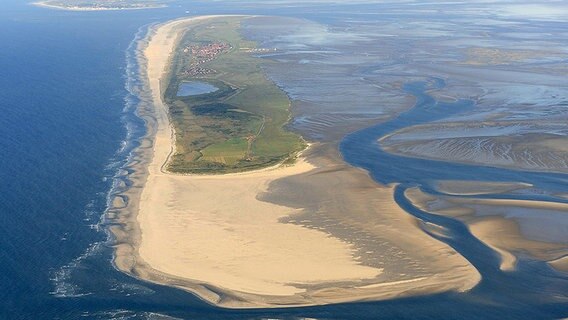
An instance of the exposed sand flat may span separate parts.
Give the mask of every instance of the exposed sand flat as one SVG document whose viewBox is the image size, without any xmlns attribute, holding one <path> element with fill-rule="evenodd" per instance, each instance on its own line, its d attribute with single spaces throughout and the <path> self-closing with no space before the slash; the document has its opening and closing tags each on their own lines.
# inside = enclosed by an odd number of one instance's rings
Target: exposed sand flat
<svg viewBox="0 0 568 320">
<path fill-rule="evenodd" d="M 527 241 L 520 237 L 518 227 L 514 222 L 503 218 L 494 217 L 486 219 L 474 221 L 469 224 L 469 228 L 472 234 L 498 253 L 501 259 L 500 269 L 504 271 L 511 271 L 516 269 L 517 257 L 511 253 L 513 247 L 522 247 L 519 244 L 526 248 L 527 246 Z M 512 244 L 517 244 L 516 246 Z"/>
<path fill-rule="evenodd" d="M 560 270 L 566 272 L 568 272 L 568 255 L 558 259 L 550 261 L 549 264 L 553 266 L 555 269 Z"/>
<path fill-rule="evenodd" d="M 419 207 L 426 211 L 455 217 L 467 224 L 472 234 L 497 252 L 501 258 L 500 269 L 505 270 L 514 270 L 518 259 L 518 255 L 529 255 L 533 258 L 547 262 L 557 270 L 566 271 L 566 257 L 568 253 L 568 235 L 565 231 L 568 226 L 565 219 L 568 212 L 568 205 L 560 203 L 549 203 L 540 201 L 485 199 L 476 199 L 455 197 L 433 196 L 414 188 L 407 191 L 406 195 Z"/>
<path fill-rule="evenodd" d="M 508 183 L 504 182 L 491 182 L 469 181 L 463 181 L 445 180 L 436 182 L 436 189 L 441 192 L 454 195 L 474 195 L 489 194 L 509 192 L 517 190 L 531 187 L 531 184 L 512 182 Z"/>
<path fill-rule="evenodd" d="M 456 290 L 463 291 L 472 288 L 480 279 L 479 273 L 462 257 L 446 245 L 422 233 L 415 220 L 393 203 L 393 189 L 376 185 L 365 172 L 343 165 L 332 145 L 316 146 L 307 151 L 293 166 L 284 166 L 237 174 L 200 176 L 168 174 L 163 169 L 174 146 L 172 131 L 161 95 L 161 80 L 182 30 L 202 20 L 216 18 L 210 16 L 173 21 L 157 27 L 143 52 L 154 109 L 153 117 L 148 119 L 153 138 L 147 180 L 134 186 L 143 186 L 138 202 L 135 193 L 141 189 L 132 188 L 128 207 L 138 213 L 119 221 L 126 227 L 112 229 L 119 241 L 115 261 L 118 268 L 146 280 L 173 285 L 193 292 L 208 302 L 222 306 L 239 308 L 313 305 L 353 301 L 384 299 L 398 296 Z"/>
<path fill-rule="evenodd" d="M 565 173 L 568 169 L 568 148 L 566 127 L 564 122 L 542 121 L 512 121 L 492 122 L 469 121 L 465 122 L 453 122 L 419 125 L 402 129 L 380 139 L 381 145 L 386 152 L 412 157 L 507 168 L 513 168 L 533 171 L 556 172 Z"/>
<path fill-rule="evenodd" d="M 321 282 L 372 279 L 381 273 L 380 269 L 362 266 L 353 260 L 351 246 L 322 232 L 290 224 L 279 223 L 279 219 L 298 212 L 298 210 L 257 200 L 256 195 L 266 190 L 267 184 L 278 178 L 311 170 L 312 166 L 304 162 L 292 167 L 239 175 L 189 177 L 165 175 L 150 175 L 140 203 L 139 220 L 143 236 L 139 252 L 141 257 L 154 268 L 165 273 L 215 284 L 226 289 L 266 295 L 292 295 L 306 290 L 289 284 L 308 284 Z"/>
<path fill-rule="evenodd" d="M 555 52 L 551 52 L 532 50 L 510 50 L 490 48 L 475 47 L 471 47 L 466 50 L 468 59 L 461 63 L 471 65 L 500 65 L 513 64 L 532 59 L 535 59 L 557 55 L 559 54 Z"/>
</svg>

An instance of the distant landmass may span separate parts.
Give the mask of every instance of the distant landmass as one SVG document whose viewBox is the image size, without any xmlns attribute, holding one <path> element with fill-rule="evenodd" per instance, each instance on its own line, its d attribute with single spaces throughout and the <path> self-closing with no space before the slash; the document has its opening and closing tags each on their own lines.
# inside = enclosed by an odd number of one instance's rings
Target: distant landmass
<svg viewBox="0 0 568 320">
<path fill-rule="evenodd" d="M 124 10 L 147 9 L 159 8 L 166 7 L 165 1 L 153 0 L 127 0 L 129 1 L 121 0 L 48 0 L 35 2 L 32 4 L 39 6 L 57 9 L 80 11 L 112 10 Z"/>
</svg>

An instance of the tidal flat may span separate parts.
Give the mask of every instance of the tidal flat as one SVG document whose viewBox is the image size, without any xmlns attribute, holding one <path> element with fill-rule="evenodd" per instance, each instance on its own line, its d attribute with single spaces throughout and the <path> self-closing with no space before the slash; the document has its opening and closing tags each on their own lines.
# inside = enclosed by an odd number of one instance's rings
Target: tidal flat
<svg viewBox="0 0 568 320">
<path fill-rule="evenodd" d="M 476 113 L 480 103 L 470 98 L 478 87 L 467 87 L 466 96 L 449 92 L 457 88 L 441 77 L 413 75 L 408 64 L 401 63 L 399 73 L 393 71 L 397 64 L 376 65 L 377 59 L 388 47 L 367 47 L 378 35 L 327 28 L 315 22 L 290 18 L 231 16 L 179 20 L 160 25 L 149 34 L 143 60 L 148 65 L 149 86 L 157 112 L 152 162 L 135 214 L 127 223 L 135 227 L 137 236 L 122 234 L 134 250 L 117 255 L 116 263 L 120 269 L 147 280 L 189 290 L 210 303 L 229 308 L 287 307 L 386 299 L 446 292 L 468 292 L 484 281 L 485 267 L 471 257 L 477 246 L 487 246 L 482 256 L 501 256 L 501 271 L 517 271 L 518 260 L 531 259 L 547 262 L 558 272 L 563 272 L 564 238 L 544 241 L 519 230 L 525 225 L 517 216 L 499 213 L 498 205 L 517 212 L 520 207 L 506 201 L 484 201 L 482 209 L 490 218 L 468 224 L 469 231 L 457 224 L 426 218 L 423 214 L 446 216 L 445 211 L 468 214 L 472 208 L 458 205 L 438 212 L 414 200 L 416 185 L 448 195 L 485 198 L 518 197 L 535 192 L 540 186 L 529 178 L 496 175 L 486 182 L 471 178 L 469 170 L 452 169 L 442 172 L 443 164 L 420 165 L 427 157 L 406 158 L 386 145 L 394 141 L 458 138 L 503 138 L 538 134 L 544 130 L 561 138 L 565 129 L 557 122 L 509 121 L 488 116 L 485 122 L 465 125 L 448 121 Z M 225 145 L 239 136 L 238 132 L 216 138 L 207 132 L 219 131 L 227 114 L 238 111 L 244 129 L 259 119 L 266 122 L 265 101 L 257 106 L 233 102 L 268 83 L 263 81 L 239 85 L 242 71 L 252 66 L 262 66 L 261 73 L 287 95 L 292 114 L 290 122 L 271 122 L 309 140 L 310 146 L 291 161 L 257 171 L 235 173 L 210 165 L 198 175 L 179 175 L 174 168 L 204 161 L 237 168 L 248 152 L 239 152 L 241 160 L 229 161 L 240 144 Z M 185 99 L 176 96 L 180 83 L 205 79 L 220 90 Z M 505 147 L 506 159 L 526 159 L 534 171 L 553 168 L 545 160 L 535 161 L 522 150 L 515 156 Z M 203 116 L 223 111 L 201 131 L 187 130 Z M 552 222 L 563 217 L 533 203 L 540 214 L 548 214 Z M 488 168 L 502 163 L 474 152 Z M 437 126 L 435 130 L 415 133 L 411 130 Z M 467 52 L 495 55 L 500 53 L 475 50 Z M 213 157 L 206 150 L 218 143 Z M 503 236 L 491 236 L 496 229 L 504 232 Z M 519 250 L 531 251 L 531 255 L 518 255 Z M 444 160 L 458 162 L 458 158 L 444 156 Z M 366 169 L 370 175 L 346 164 Z M 279 141 L 278 134 L 265 139 Z M 464 65 L 456 59 L 456 69 Z M 230 54 L 244 57 L 236 60 Z M 294 261 L 290 267 L 283 261 Z M 552 157 L 562 159 L 561 153 Z"/>
</svg>

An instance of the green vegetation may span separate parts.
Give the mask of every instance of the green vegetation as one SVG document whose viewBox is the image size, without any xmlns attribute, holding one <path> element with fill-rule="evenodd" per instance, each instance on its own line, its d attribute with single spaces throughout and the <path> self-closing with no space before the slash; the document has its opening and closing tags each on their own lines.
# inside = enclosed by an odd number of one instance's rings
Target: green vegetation
<svg viewBox="0 0 568 320">
<path fill-rule="evenodd" d="M 165 100 L 168 105 L 176 136 L 176 152 L 170 161 L 168 169 L 173 172 L 186 173 L 223 173 L 245 171 L 273 165 L 293 158 L 299 150 L 304 149 L 304 143 L 300 136 L 287 131 L 283 128 L 289 119 L 289 108 L 290 102 L 286 94 L 264 75 L 261 66 L 269 61 L 252 56 L 250 52 L 255 48 L 255 43 L 242 39 L 238 31 L 241 18 L 226 18 L 209 20 L 194 27 L 186 32 L 176 50 L 170 71 L 169 82 L 165 84 Z M 180 82 L 189 80 L 207 82 L 220 89 L 212 93 L 183 97 L 176 96 Z"/>
</svg>

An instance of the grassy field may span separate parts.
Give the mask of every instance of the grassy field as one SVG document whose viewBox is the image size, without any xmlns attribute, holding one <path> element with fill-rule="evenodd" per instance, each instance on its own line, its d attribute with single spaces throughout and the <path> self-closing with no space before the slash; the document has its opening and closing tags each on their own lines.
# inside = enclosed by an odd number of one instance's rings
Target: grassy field
<svg viewBox="0 0 568 320">
<path fill-rule="evenodd" d="M 250 52 L 256 46 L 254 42 L 243 40 L 239 33 L 240 18 L 231 17 L 209 20 L 194 27 L 185 34 L 176 50 L 164 96 L 175 129 L 177 153 L 173 155 L 168 167 L 169 171 L 183 173 L 224 173 L 251 170 L 268 166 L 293 158 L 305 145 L 300 136 L 286 131 L 283 127 L 289 119 L 290 113 L 289 108 L 290 102 L 286 94 L 265 76 L 261 68 L 262 64 L 271 62 L 253 56 Z M 206 82 L 220 89 L 212 93 L 178 98 L 177 93 L 180 83 L 188 80 Z M 193 53 L 190 48 L 206 48 L 213 45 L 224 46 L 224 50 L 210 59 L 201 58 L 200 53 Z"/>
</svg>

